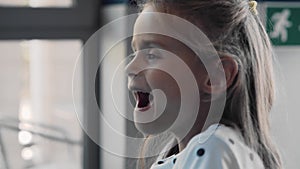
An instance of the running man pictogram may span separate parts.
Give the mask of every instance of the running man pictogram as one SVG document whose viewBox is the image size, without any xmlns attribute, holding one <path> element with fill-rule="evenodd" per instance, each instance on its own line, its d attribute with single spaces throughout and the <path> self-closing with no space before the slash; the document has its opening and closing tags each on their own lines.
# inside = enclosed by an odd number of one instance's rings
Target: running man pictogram
<svg viewBox="0 0 300 169">
<path fill-rule="evenodd" d="M 291 22 L 288 20 L 291 14 L 290 10 L 286 9 L 285 8 L 282 12 L 278 12 L 273 15 L 271 19 L 272 20 L 274 24 L 274 28 L 272 32 L 270 32 L 270 37 L 273 38 L 280 38 L 282 42 L 286 42 L 288 39 L 288 30 L 286 30 L 292 26 L 292 22 Z"/>
</svg>

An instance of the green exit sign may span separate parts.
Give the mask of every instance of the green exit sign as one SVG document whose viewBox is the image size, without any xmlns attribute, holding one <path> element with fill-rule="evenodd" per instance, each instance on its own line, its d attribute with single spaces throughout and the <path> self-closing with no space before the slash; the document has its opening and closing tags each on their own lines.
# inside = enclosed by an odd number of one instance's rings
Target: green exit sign
<svg viewBox="0 0 300 169">
<path fill-rule="evenodd" d="M 267 31 L 271 40 L 274 45 L 283 46 L 296 45 L 300 45 L 300 5 L 294 6 L 285 6 L 284 3 L 279 7 L 280 6 L 272 7 L 267 7 Z"/>
</svg>

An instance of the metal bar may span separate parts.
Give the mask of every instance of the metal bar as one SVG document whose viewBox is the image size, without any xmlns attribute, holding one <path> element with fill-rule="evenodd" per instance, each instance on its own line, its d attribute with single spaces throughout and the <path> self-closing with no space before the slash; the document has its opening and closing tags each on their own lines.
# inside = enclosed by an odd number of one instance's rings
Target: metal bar
<svg viewBox="0 0 300 169">
<path fill-rule="evenodd" d="M 4 144 L 3 143 L 1 131 L 1 128 L 0 130 L 0 146 L 1 152 L 3 159 L 4 165 L 4 169 L 9 169 L 10 168 L 8 162 L 6 153 Z"/>
<path fill-rule="evenodd" d="M 81 143 L 80 141 L 76 141 L 66 138 L 62 138 L 50 135 L 49 135 L 35 131 L 28 129 L 30 130 L 25 130 L 35 135 L 41 136 L 41 137 L 45 138 L 59 142 L 68 143 L 66 144 L 75 145 L 80 145 Z M 18 128 L 18 127 L 5 124 L 0 124 L 0 128 L 4 128 L 19 132 L 20 131 L 22 130 Z"/>
</svg>

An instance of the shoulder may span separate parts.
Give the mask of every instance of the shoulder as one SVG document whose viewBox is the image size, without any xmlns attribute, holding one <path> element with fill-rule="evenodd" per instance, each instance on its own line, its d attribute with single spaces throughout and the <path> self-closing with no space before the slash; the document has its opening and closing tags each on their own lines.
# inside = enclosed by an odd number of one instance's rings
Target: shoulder
<svg viewBox="0 0 300 169">
<path fill-rule="evenodd" d="M 253 168 L 262 169 L 264 168 L 262 162 L 257 154 L 252 150 L 246 146 L 241 136 L 238 131 L 226 126 L 222 125 L 213 125 L 208 129 L 204 132 L 199 134 L 192 138 L 180 156 L 178 156 L 178 169 L 205 169 L 209 168 L 224 169 L 236 169 Z"/>
</svg>

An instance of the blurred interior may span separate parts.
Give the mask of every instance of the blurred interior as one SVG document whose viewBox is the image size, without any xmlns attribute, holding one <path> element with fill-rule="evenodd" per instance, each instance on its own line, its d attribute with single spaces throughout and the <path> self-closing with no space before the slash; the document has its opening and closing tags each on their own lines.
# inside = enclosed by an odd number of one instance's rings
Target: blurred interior
<svg viewBox="0 0 300 169">
<path fill-rule="evenodd" d="M 55 169 L 59 168 L 76 169 L 130 169 L 135 165 L 134 159 L 120 157 L 104 151 L 91 140 L 82 130 L 73 106 L 73 95 L 82 100 L 79 106 L 84 111 L 97 111 L 90 109 L 85 100 L 96 93 L 91 93 L 85 87 L 87 82 L 83 80 L 89 76 L 89 65 L 94 64 L 94 60 L 77 60 L 78 56 L 89 37 L 103 25 L 119 17 L 134 13 L 136 9 L 131 7 L 129 2 L 121 0 L 0 0 L 0 111 L 0 169 Z M 300 156 L 300 152 L 297 145 L 300 141 L 300 134 L 296 129 L 300 128 L 298 107 L 300 91 L 299 65 L 300 61 L 300 24 L 299 31 L 295 36 L 299 41 L 294 44 L 286 45 L 274 45 L 277 58 L 276 75 L 278 86 L 277 100 L 271 115 L 272 133 L 283 157 L 285 167 L 289 169 L 299 169 L 297 160 Z M 126 151 L 126 141 L 116 140 L 99 123 L 99 139 Z M 282 6 L 286 5 L 299 6 L 298 10 L 300 11 L 300 1 L 291 2 L 281 1 L 276 2 L 260 1 L 261 7 L 260 11 L 265 21 L 272 22 L 266 12 L 268 5 Z M 106 61 L 111 64 L 116 64 L 130 52 L 128 42 L 124 41 L 117 46 L 114 52 L 119 57 Z M 118 128 L 126 134 L 133 135 L 137 132 L 132 123 L 117 117 L 110 117 L 115 119 L 119 124 Z M 72 93 L 72 80 L 74 67 L 76 63 L 82 73 L 81 82 L 77 84 L 82 89 Z M 108 93 L 104 91 L 97 94 L 97 98 L 103 102 L 104 108 L 109 111 L 117 111 L 105 103 L 105 98 Z M 103 72 L 97 84 L 101 89 L 101 81 L 110 78 L 113 71 Z M 104 41 L 110 41 L 105 39 L 99 42 L 99 49 L 105 45 Z M 121 32 L 125 26 L 110 31 Z M 124 106 L 127 100 L 124 93 L 119 96 L 124 98 Z M 120 83 L 120 87 L 126 83 L 125 79 Z"/>
</svg>

